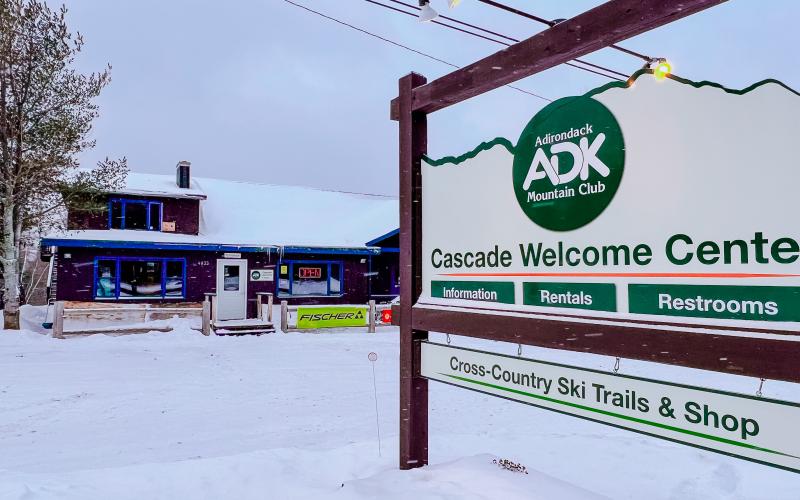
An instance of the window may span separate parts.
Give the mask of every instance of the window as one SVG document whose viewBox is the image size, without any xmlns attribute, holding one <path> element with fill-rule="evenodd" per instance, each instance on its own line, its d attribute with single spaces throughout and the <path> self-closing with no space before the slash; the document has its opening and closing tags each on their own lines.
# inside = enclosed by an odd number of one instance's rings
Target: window
<svg viewBox="0 0 800 500">
<path fill-rule="evenodd" d="M 330 270 L 329 274 L 330 278 L 329 284 L 330 290 L 330 294 L 341 294 L 341 264 L 337 263 L 330 263 Z"/>
<path fill-rule="evenodd" d="M 224 291 L 240 291 L 240 265 L 223 265 L 223 287 Z"/>
<path fill-rule="evenodd" d="M 166 297 L 184 297 L 184 291 L 185 262 L 181 260 L 166 260 L 166 270 L 165 293 Z"/>
<path fill-rule="evenodd" d="M 95 259 L 95 278 L 94 297 L 98 299 L 147 299 L 180 298 L 185 297 L 185 259 L 164 258 L 111 257 Z"/>
<path fill-rule="evenodd" d="M 279 275 L 278 290 L 280 295 L 305 296 L 319 296 L 342 295 L 342 286 L 343 266 L 341 262 L 319 261 L 282 261 L 279 267 Z"/>
<path fill-rule="evenodd" d="M 156 298 L 162 296 L 162 262 L 158 260 L 136 261 L 124 260 L 119 262 L 119 277 L 119 297 L 124 298 Z"/>
<path fill-rule="evenodd" d="M 290 289 L 291 282 L 289 276 L 289 264 L 280 264 L 279 281 L 279 294 L 285 294 L 287 295 L 291 293 L 291 287 Z"/>
<path fill-rule="evenodd" d="M 109 202 L 109 229 L 122 229 L 161 231 L 162 207 L 162 203 L 158 201 L 127 199 L 111 199 Z"/>
<path fill-rule="evenodd" d="M 95 293 L 95 297 L 100 298 L 116 298 L 116 278 L 117 274 L 116 269 L 117 268 L 115 260 L 98 260 L 96 268 Z"/>
</svg>

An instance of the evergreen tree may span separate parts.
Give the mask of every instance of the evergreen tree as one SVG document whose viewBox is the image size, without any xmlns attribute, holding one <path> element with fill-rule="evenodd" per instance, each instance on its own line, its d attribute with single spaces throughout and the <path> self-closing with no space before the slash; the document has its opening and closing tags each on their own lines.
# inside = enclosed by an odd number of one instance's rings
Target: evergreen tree
<svg viewBox="0 0 800 500">
<path fill-rule="evenodd" d="M 74 61 L 84 44 L 81 34 L 69 32 L 66 22 L 66 7 L 52 11 L 43 0 L 0 0 L 0 264 L 2 268 L 5 329 L 19 329 L 20 285 L 23 242 L 37 230 L 50 228 L 63 218 L 64 207 L 71 204 L 92 204 L 96 194 L 117 187 L 124 181 L 127 171 L 126 159 L 101 161 L 93 170 L 80 170 L 76 155 L 95 145 L 88 137 L 93 119 L 98 116 L 98 106 L 93 102 L 110 80 L 110 65 L 99 73 L 82 74 L 73 69 Z"/>
</svg>

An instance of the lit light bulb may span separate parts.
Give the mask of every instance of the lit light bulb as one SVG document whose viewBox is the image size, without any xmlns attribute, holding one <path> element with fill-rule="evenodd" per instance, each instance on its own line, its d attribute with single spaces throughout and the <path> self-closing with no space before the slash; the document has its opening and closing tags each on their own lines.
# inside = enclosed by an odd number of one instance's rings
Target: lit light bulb
<svg viewBox="0 0 800 500">
<path fill-rule="evenodd" d="M 672 67 L 671 67 L 670 63 L 665 60 L 661 60 L 654 69 L 654 75 L 657 80 L 662 80 L 666 78 L 672 71 Z"/>
<path fill-rule="evenodd" d="M 429 0 L 420 0 L 420 6 L 421 8 L 419 14 L 418 22 L 429 22 L 435 19 L 439 16 L 438 12 L 430 6 Z"/>
</svg>

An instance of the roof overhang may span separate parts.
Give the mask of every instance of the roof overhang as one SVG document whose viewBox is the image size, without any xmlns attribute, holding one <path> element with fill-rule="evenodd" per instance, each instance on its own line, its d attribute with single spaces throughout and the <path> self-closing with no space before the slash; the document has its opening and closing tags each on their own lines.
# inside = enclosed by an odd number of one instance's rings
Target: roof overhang
<svg viewBox="0 0 800 500">
<path fill-rule="evenodd" d="M 280 247 L 274 246 L 236 245 L 226 244 L 180 242 L 156 242 L 134 241 L 100 240 L 61 238 L 44 238 L 40 241 L 42 246 L 52 246 L 74 248 L 142 249 L 155 250 L 178 250 L 201 251 L 232 252 L 241 252 L 248 253 L 277 251 Z"/>
<path fill-rule="evenodd" d="M 281 250 L 285 253 L 304 254 L 369 255 L 377 255 L 381 253 L 381 249 L 377 247 L 327 247 L 260 245 L 244 245 L 211 243 L 126 241 L 93 239 L 53 238 L 44 238 L 40 241 L 42 246 L 52 246 L 68 248 L 134 249 L 181 251 L 241 252 L 246 253 L 268 253 Z"/>
<path fill-rule="evenodd" d="M 137 196 L 162 198 L 179 199 L 187 199 L 206 200 L 208 196 L 193 190 L 189 190 L 185 193 L 175 192 L 165 192 L 141 190 L 124 190 L 108 191 L 106 194 L 118 196 Z"/>
<path fill-rule="evenodd" d="M 366 246 L 376 246 L 381 242 L 398 234 L 399 234 L 399 228 L 391 231 L 372 240 L 366 243 Z"/>
</svg>

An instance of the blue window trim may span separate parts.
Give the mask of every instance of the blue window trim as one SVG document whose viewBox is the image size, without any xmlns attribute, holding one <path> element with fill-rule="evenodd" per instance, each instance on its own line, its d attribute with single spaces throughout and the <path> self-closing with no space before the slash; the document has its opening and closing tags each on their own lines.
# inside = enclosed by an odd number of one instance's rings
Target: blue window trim
<svg viewBox="0 0 800 500">
<path fill-rule="evenodd" d="M 93 281 L 92 285 L 93 289 L 93 300 L 148 300 L 185 299 L 187 295 L 187 262 L 186 258 L 161 257 L 135 257 L 113 256 L 98 256 L 94 258 Z M 161 262 L 161 297 L 120 297 L 120 263 L 123 261 L 156 261 Z M 97 297 L 98 269 L 99 261 L 115 261 L 115 293 L 114 297 Z M 182 262 L 182 294 L 179 296 L 166 296 L 166 266 L 167 262 Z"/>
<path fill-rule="evenodd" d="M 146 217 L 146 223 L 147 231 L 161 231 L 163 216 L 163 202 L 158 201 L 130 198 L 110 198 L 108 202 L 108 229 L 112 229 L 113 225 L 112 208 L 114 202 L 119 203 L 121 208 L 121 216 L 120 229 L 126 229 L 125 225 L 126 219 L 126 206 L 129 204 L 141 204 L 145 205 Z M 159 205 L 159 213 L 157 225 L 151 224 L 151 205 Z"/>
<path fill-rule="evenodd" d="M 275 282 L 276 290 L 276 296 L 281 297 L 312 297 L 315 295 L 295 295 L 292 293 L 294 281 L 294 264 L 312 264 L 322 266 L 327 264 L 327 294 L 318 296 L 339 297 L 344 296 L 344 284 L 343 280 L 344 270 L 344 262 L 335 260 L 281 260 L 278 261 L 278 278 Z M 331 264 L 339 264 L 339 293 L 331 293 Z M 281 277 L 280 270 L 282 265 L 288 265 L 289 291 L 288 293 L 281 291 L 280 285 Z"/>
</svg>

